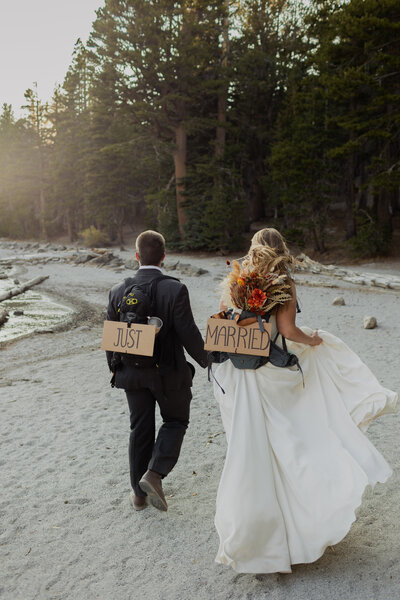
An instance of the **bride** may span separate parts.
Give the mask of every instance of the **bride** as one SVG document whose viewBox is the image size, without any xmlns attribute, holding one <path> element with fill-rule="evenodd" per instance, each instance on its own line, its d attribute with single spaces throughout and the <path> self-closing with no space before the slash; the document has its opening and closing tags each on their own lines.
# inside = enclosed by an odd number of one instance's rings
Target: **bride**
<svg viewBox="0 0 400 600">
<path fill-rule="evenodd" d="M 278 332 L 288 339 L 288 349 L 298 357 L 304 376 L 304 388 L 301 373 L 295 368 L 279 368 L 268 363 L 256 370 L 236 369 L 229 359 L 215 370 L 214 393 L 219 404 L 228 447 L 217 496 L 215 522 L 220 541 L 216 562 L 228 565 L 239 573 L 256 573 L 291 572 L 292 564 L 313 562 L 320 557 L 328 546 L 336 544 L 348 533 L 366 486 L 386 481 L 391 476 L 391 468 L 364 434 L 372 420 L 384 413 L 395 412 L 398 395 L 382 387 L 368 368 L 346 344 L 328 331 L 313 332 L 306 327 L 298 328 L 295 323 L 296 311 L 296 290 L 290 274 L 294 262 L 281 235 L 274 229 L 263 229 L 254 236 L 250 250 L 241 267 L 249 273 L 272 272 L 287 278 L 288 300 L 274 307 L 271 314 L 272 338 Z M 224 302 L 232 306 L 232 285 Z"/>
</svg>

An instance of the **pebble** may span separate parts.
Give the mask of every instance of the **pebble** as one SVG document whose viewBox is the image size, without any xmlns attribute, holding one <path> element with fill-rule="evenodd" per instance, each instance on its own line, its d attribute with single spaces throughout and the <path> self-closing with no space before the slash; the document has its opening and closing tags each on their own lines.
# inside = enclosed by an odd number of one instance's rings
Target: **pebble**
<svg viewBox="0 0 400 600">
<path fill-rule="evenodd" d="M 373 329 L 377 327 L 377 321 L 375 317 L 373 316 L 365 316 L 363 320 L 363 325 L 364 329 Z"/>
<path fill-rule="evenodd" d="M 345 302 L 343 297 L 342 296 L 338 296 L 333 300 L 332 305 L 337 306 L 341 306 L 345 305 Z"/>
</svg>

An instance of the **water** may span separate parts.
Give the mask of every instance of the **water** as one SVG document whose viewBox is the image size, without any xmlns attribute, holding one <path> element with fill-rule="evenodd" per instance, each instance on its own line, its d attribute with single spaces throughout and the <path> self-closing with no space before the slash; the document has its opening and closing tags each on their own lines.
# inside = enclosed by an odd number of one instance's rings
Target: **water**
<svg viewBox="0 0 400 600">
<path fill-rule="evenodd" d="M 9 315 L 8 321 L 4 325 L 0 326 L 0 343 L 7 342 L 27 335 L 37 330 L 49 329 L 68 321 L 73 311 L 71 308 L 58 304 L 44 294 L 37 291 L 33 288 L 15 297 L 0 303 L 0 308 L 8 309 Z M 10 279 L 0 280 L 0 293 L 16 286 Z M 18 310 L 22 310 L 24 314 L 20 316 L 15 316 L 13 312 Z"/>
</svg>

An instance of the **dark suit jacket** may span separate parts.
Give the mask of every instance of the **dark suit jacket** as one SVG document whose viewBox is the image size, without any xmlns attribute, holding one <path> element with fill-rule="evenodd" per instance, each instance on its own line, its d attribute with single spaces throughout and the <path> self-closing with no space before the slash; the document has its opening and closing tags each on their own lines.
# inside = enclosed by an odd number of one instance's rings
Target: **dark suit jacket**
<svg viewBox="0 0 400 600">
<path fill-rule="evenodd" d="M 159 368 L 140 369 L 124 364 L 119 366 L 116 372 L 115 383 L 116 387 L 132 390 L 142 387 L 154 387 L 154 378 L 161 376 L 164 389 L 178 389 L 191 385 L 193 370 L 189 368 L 184 355 L 184 348 L 193 359 L 202 367 L 207 367 L 207 353 L 204 349 L 204 341 L 194 321 L 188 293 L 186 286 L 177 280 L 171 279 L 166 279 L 159 282 L 156 295 L 156 315 L 163 320 L 163 326 L 158 334 L 160 351 Z M 118 305 L 128 284 L 123 282 L 113 287 L 110 292 L 107 313 L 107 320 L 119 321 Z M 136 275 L 127 283 L 145 283 L 161 276 L 161 272 L 157 269 L 139 269 Z M 110 369 L 112 353 L 107 351 L 107 359 Z"/>
</svg>

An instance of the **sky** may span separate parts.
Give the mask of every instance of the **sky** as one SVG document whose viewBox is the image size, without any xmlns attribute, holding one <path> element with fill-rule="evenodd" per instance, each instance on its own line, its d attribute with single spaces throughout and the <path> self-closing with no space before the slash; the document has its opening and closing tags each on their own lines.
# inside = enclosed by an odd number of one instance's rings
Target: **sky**
<svg viewBox="0 0 400 600">
<path fill-rule="evenodd" d="M 56 83 L 62 83 L 70 63 L 74 45 L 79 37 L 85 43 L 90 33 L 92 22 L 96 19 L 95 11 L 104 4 L 103 0 L 0 0 L 0 108 L 3 103 L 12 104 L 16 117 L 23 116 L 20 107 L 25 102 L 24 91 L 37 82 L 39 97 L 44 101 L 50 100 Z"/>
</svg>

